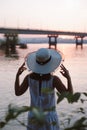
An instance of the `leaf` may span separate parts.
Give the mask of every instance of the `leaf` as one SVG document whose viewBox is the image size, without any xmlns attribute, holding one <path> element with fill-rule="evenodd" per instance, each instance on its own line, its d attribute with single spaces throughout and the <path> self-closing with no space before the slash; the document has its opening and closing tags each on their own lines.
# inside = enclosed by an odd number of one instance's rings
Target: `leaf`
<svg viewBox="0 0 87 130">
<path fill-rule="evenodd" d="M 87 118 L 83 117 L 79 118 L 81 119 L 76 120 L 74 124 L 70 127 L 65 128 L 64 130 L 87 130 L 84 128 L 87 128 L 87 124 L 85 122 L 87 119 Z"/>
<path fill-rule="evenodd" d="M 49 88 L 42 88 L 41 92 L 45 94 L 49 94 L 53 93 L 53 89 L 48 87 Z"/>
<path fill-rule="evenodd" d="M 18 117 L 19 115 L 25 112 L 32 110 L 32 107 L 22 106 L 24 107 L 12 106 L 11 103 L 8 107 L 8 111 L 5 118 L 6 122 L 7 122 Z"/>
<path fill-rule="evenodd" d="M 57 103 L 61 102 L 64 98 L 66 98 L 69 104 L 70 103 L 78 102 L 78 101 L 80 97 L 82 95 L 78 92 L 74 94 L 73 94 L 69 92 L 64 92 L 60 94 L 58 93 L 57 92 L 58 98 Z"/>
<path fill-rule="evenodd" d="M 4 121 L 0 122 L 0 128 L 3 128 L 6 124 L 6 122 L 2 122 Z"/>
<path fill-rule="evenodd" d="M 52 106 L 54 107 L 44 109 L 44 112 L 48 111 L 47 112 L 51 111 L 55 111 L 55 106 Z"/>
<path fill-rule="evenodd" d="M 87 96 L 87 93 L 86 92 L 82 93 L 86 96 Z"/>
<path fill-rule="evenodd" d="M 86 120 L 86 118 L 84 117 L 82 117 L 76 121 L 73 126 L 75 127 L 79 126 L 77 127 L 80 128 Z"/>
<path fill-rule="evenodd" d="M 33 108 L 32 111 L 36 119 L 37 117 L 38 120 L 42 120 L 44 117 L 44 113 L 42 112 L 38 109 L 37 108 Z"/>
<path fill-rule="evenodd" d="M 65 97 L 69 103 L 72 103 L 72 93 L 66 92 L 64 92 L 60 94 L 58 93 L 57 92 L 58 98 L 57 103 L 61 102 Z"/>
<path fill-rule="evenodd" d="M 83 108 L 79 108 L 81 113 L 85 114 L 85 112 Z"/>
<path fill-rule="evenodd" d="M 56 121 L 53 121 L 53 122 L 49 124 L 54 126 L 58 124 L 57 123 Z"/>
<path fill-rule="evenodd" d="M 86 101 L 84 99 L 80 99 L 81 103 L 84 103 Z"/>
<path fill-rule="evenodd" d="M 44 125 L 45 121 L 45 112 L 42 111 L 34 107 L 32 110 L 34 116 L 31 118 L 31 123 L 34 124 L 38 124 L 36 125 L 40 126 Z"/>
<path fill-rule="evenodd" d="M 58 94 L 57 92 L 58 97 L 57 102 L 57 104 L 61 102 L 64 98 L 64 95 L 63 94 L 59 95 Z"/>
<path fill-rule="evenodd" d="M 81 95 L 82 94 L 78 92 L 76 93 L 72 96 L 72 102 L 78 102 L 79 99 Z"/>
</svg>

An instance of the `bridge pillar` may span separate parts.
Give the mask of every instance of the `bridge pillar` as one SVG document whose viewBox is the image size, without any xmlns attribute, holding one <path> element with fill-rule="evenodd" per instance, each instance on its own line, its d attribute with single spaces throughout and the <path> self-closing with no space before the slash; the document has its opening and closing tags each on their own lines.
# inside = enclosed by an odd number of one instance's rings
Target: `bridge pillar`
<svg viewBox="0 0 87 130">
<path fill-rule="evenodd" d="M 7 33 L 4 35 L 6 38 L 6 51 L 5 49 L 6 56 L 10 56 L 10 54 L 15 54 L 16 52 L 16 47 L 18 36 L 17 34 L 11 34 L 13 33 L 9 34 L 11 33 Z"/>
<path fill-rule="evenodd" d="M 9 56 L 9 46 L 10 46 L 9 42 L 9 38 L 10 37 L 6 36 L 6 47 L 5 52 L 6 56 Z"/>
<path fill-rule="evenodd" d="M 49 48 L 50 50 L 51 46 L 55 46 L 55 49 L 57 49 L 57 39 L 58 35 L 48 35 L 49 41 Z"/>
<path fill-rule="evenodd" d="M 82 50 L 83 48 L 83 37 L 81 36 L 77 36 L 75 37 L 76 41 L 76 49 L 78 45 L 80 45 Z"/>
</svg>

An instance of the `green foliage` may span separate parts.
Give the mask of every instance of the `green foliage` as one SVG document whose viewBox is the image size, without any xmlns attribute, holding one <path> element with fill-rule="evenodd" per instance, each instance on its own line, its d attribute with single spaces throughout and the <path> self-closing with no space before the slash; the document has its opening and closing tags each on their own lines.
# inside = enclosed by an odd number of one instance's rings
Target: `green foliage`
<svg viewBox="0 0 87 130">
<path fill-rule="evenodd" d="M 8 110 L 5 116 L 3 122 L 1 119 L 0 122 L 0 128 L 4 128 L 6 124 L 7 125 L 10 122 L 8 121 L 14 120 L 19 121 L 17 122 L 21 123 L 19 124 L 26 127 L 26 125 L 22 122 L 19 120 L 18 120 L 18 116 L 22 114 L 23 113 L 30 111 L 32 111 L 34 116 L 33 115 L 33 119 L 32 117 L 30 121 L 32 125 L 33 124 L 38 124 L 40 127 L 46 123 L 45 116 L 47 113 L 47 112 L 56 110 L 55 109 L 55 106 L 51 107 L 53 108 L 49 108 L 45 110 L 44 111 L 44 112 L 39 109 L 40 108 L 32 107 L 24 106 L 22 107 L 14 106 L 10 104 L 8 107 Z M 67 118 L 66 120 L 68 120 L 68 124 L 67 127 L 64 127 L 64 130 L 87 130 L 87 117 L 85 117 L 86 113 L 85 108 L 84 109 L 83 105 L 82 106 L 78 108 L 78 109 L 74 111 L 74 115 L 75 114 L 77 115 L 78 119 L 76 119 L 74 123 L 71 126 L 72 116 Z M 87 93 L 83 92 L 84 93 L 79 93 L 79 92 L 72 94 L 68 92 L 65 92 L 61 94 L 57 93 L 58 99 L 57 98 L 57 103 L 59 103 L 65 99 L 67 99 L 68 103 L 72 104 L 75 103 L 79 102 L 83 104 L 85 102 L 87 101 Z M 43 92 L 47 94 L 52 93 L 52 90 L 47 90 L 47 92 L 45 88 L 44 90 L 42 90 Z M 52 122 L 52 125 L 56 125 L 56 122 Z M 81 117 L 78 117 L 79 114 L 83 114 L 82 115 Z M 85 99 L 81 98 L 81 94 L 84 98 L 85 96 Z M 62 122 L 64 122 L 63 120 Z M 50 123 L 49 125 L 51 125 Z"/>
<path fill-rule="evenodd" d="M 17 119 L 18 116 L 23 113 L 29 111 L 33 109 L 31 107 L 23 106 L 24 107 L 12 106 L 11 103 L 8 107 L 8 110 L 5 116 L 5 117 L 4 121 L 0 121 L 0 128 L 2 128 L 6 125 L 7 125 L 9 121 Z"/>
<path fill-rule="evenodd" d="M 87 99 L 80 99 L 81 95 L 82 94 L 86 97 L 87 97 L 87 93 L 83 92 L 84 93 L 79 93 L 79 92 L 73 94 L 68 92 L 64 92 L 61 94 L 60 95 L 57 91 L 58 100 L 57 98 L 57 103 L 60 103 L 65 97 L 67 99 L 68 103 L 74 103 L 79 101 L 80 100 L 83 104 L 85 100 L 86 102 L 87 100 Z"/>
<path fill-rule="evenodd" d="M 79 99 L 81 95 L 81 93 L 78 93 L 78 92 L 74 94 L 68 92 L 64 92 L 61 94 L 57 93 L 58 98 L 57 103 L 60 103 L 65 97 L 67 99 L 68 103 L 71 103 L 78 102 Z"/>
<path fill-rule="evenodd" d="M 35 124 L 39 126 L 39 127 L 43 125 L 44 125 L 45 121 L 45 112 L 43 112 L 40 110 L 36 108 L 33 108 L 32 111 L 34 116 L 30 119 L 30 123 L 33 124 Z"/>
<path fill-rule="evenodd" d="M 86 127 L 87 129 L 87 121 L 84 125 L 84 123 L 87 119 L 87 118 L 83 117 L 82 117 L 76 121 L 73 125 L 73 126 L 63 129 L 66 130 L 87 130 Z"/>
<path fill-rule="evenodd" d="M 75 112 L 74 110 L 74 115 L 76 113 L 77 118 L 78 117 L 75 121 L 75 122 L 71 124 L 73 125 L 70 124 L 72 120 L 72 117 L 69 117 L 65 120 L 68 120 L 68 124 L 67 127 L 64 128 L 64 130 L 87 130 L 87 117 L 86 116 L 87 114 L 84 107 L 83 107 L 83 103 L 82 105 L 82 107 L 78 108 Z M 62 99 L 67 99 L 68 103 L 72 103 L 70 104 L 76 103 L 80 101 L 82 103 L 86 102 L 87 100 L 87 93 L 83 92 L 84 93 L 79 93 L 79 92 L 72 94 L 68 92 L 65 92 L 61 94 L 57 93 L 58 99 L 57 98 L 57 103 L 61 103 L 60 102 L 64 100 Z M 82 99 L 81 96 L 81 95 L 86 97 L 84 98 L 86 99 Z M 81 116 L 82 117 L 79 117 L 79 113 Z"/>
<path fill-rule="evenodd" d="M 32 112 L 34 116 L 31 118 L 30 123 L 32 124 L 36 124 L 41 127 L 43 125 L 46 123 L 45 119 L 45 115 L 46 115 L 48 111 L 53 111 L 55 108 L 54 107 L 46 109 L 44 112 L 39 109 L 40 108 L 32 107 L 24 106 L 22 107 L 14 106 L 10 104 L 8 107 L 8 110 L 5 117 L 4 121 L 0 121 L 0 128 L 6 127 L 4 126 L 6 125 L 10 122 L 9 121 L 13 120 L 17 120 L 22 126 L 27 126 L 25 124 L 17 119 L 17 117 L 21 114 L 25 112 L 32 111 Z M 52 122 L 53 125 L 57 124 L 55 123 L 57 122 Z"/>
<path fill-rule="evenodd" d="M 45 94 L 49 94 L 53 93 L 53 89 L 52 89 L 48 87 L 49 88 L 42 88 L 41 92 Z"/>
</svg>

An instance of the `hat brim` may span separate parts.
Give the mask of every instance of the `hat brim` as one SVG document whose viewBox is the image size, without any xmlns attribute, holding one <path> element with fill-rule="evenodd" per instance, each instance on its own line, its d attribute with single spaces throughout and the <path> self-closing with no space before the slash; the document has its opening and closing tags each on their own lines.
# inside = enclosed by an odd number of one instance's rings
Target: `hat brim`
<svg viewBox="0 0 87 130">
<path fill-rule="evenodd" d="M 50 61 L 43 65 L 38 64 L 36 61 L 36 52 L 33 52 L 27 55 L 26 60 L 27 68 L 28 66 L 29 70 L 31 70 L 33 72 L 40 74 L 47 74 L 52 72 L 60 66 L 61 62 L 63 59 L 63 57 L 61 53 L 52 49 L 49 49 L 51 56 L 51 57 Z"/>
</svg>

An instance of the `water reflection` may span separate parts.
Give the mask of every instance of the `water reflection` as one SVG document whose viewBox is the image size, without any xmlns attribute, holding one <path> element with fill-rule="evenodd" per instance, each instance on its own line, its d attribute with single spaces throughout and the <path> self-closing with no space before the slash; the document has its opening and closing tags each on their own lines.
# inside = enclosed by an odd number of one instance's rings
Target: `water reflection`
<svg viewBox="0 0 87 130">
<path fill-rule="evenodd" d="M 4 56 L 3 55 L 6 57 L 18 58 L 18 56 L 19 58 L 18 53 L 16 49 L 15 52 L 9 51 L 9 53 L 7 53 L 5 52 L 5 48 L 1 48 L 0 46 L 0 56 Z"/>
<path fill-rule="evenodd" d="M 21 106 L 25 105 L 29 105 L 30 104 L 29 99 L 29 95 L 28 91 L 23 95 L 19 97 L 16 97 L 14 93 L 14 85 L 16 73 L 20 65 L 24 62 L 24 58 L 26 57 L 27 53 L 34 51 L 42 47 L 44 48 L 48 48 L 48 44 L 28 44 L 28 45 L 27 49 L 22 49 L 17 46 L 16 49 L 18 57 L 18 58 L 9 57 L 5 57 L 3 50 L 0 50 L 0 117 L 4 117 L 2 116 L 4 115 L 8 105 L 11 103 L 16 104 Z M 64 65 L 68 68 L 71 75 L 72 80 L 74 89 L 74 92 L 80 91 L 78 92 L 83 92 L 87 91 L 87 55 L 87 45 L 85 45 L 84 44 L 83 49 L 79 48 L 76 50 L 76 48 L 74 44 L 57 44 L 57 49 L 61 51 L 64 54 L 65 58 Z M 64 105 L 64 101 L 61 105 L 57 106 L 57 108 L 59 112 L 62 110 L 67 112 L 67 110 L 69 114 L 71 111 L 69 110 L 67 105 Z M 54 73 L 57 75 L 61 78 L 63 82 L 66 82 L 64 78 L 63 78 L 59 72 L 59 70 L 58 70 Z M 29 72 L 27 71 L 26 70 L 22 76 L 21 74 L 21 80 L 22 80 L 24 76 Z M 26 120 L 27 120 L 27 115 L 25 115 L 25 118 L 23 115 L 23 119 Z M 16 127 L 16 130 L 19 130 L 19 127 Z M 75 105 L 74 107 L 76 107 Z M 9 130 L 8 128 L 7 130 Z M 85 105 L 86 107 L 86 104 Z"/>
</svg>

